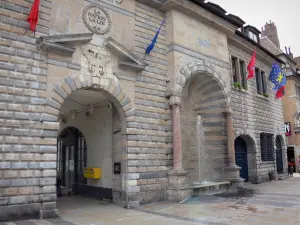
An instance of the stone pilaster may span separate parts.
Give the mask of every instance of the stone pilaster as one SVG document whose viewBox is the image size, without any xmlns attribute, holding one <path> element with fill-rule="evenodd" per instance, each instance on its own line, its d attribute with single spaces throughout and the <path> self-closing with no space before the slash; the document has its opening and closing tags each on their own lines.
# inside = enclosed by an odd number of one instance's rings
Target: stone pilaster
<svg viewBox="0 0 300 225">
<path fill-rule="evenodd" d="M 187 172 L 183 169 L 182 164 L 182 139 L 181 135 L 180 112 L 180 103 L 181 99 L 177 96 L 171 96 L 169 103 L 172 108 L 172 114 L 173 136 L 173 168 L 168 174 L 169 182 L 169 186 L 167 192 L 169 202 L 170 201 L 176 202 L 180 202 L 187 198 L 191 195 L 192 191 L 187 183 Z"/>
</svg>

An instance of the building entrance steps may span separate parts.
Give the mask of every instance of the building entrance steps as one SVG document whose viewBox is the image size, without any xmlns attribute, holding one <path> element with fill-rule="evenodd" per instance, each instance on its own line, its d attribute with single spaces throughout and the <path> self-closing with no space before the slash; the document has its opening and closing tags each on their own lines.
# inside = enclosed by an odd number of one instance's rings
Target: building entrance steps
<svg viewBox="0 0 300 225">
<path fill-rule="evenodd" d="M 192 196 L 207 195 L 213 195 L 219 193 L 221 193 L 227 191 L 230 187 L 230 182 L 228 181 L 224 181 L 220 182 L 216 182 L 198 183 L 194 183 L 190 186 L 193 190 Z"/>
</svg>

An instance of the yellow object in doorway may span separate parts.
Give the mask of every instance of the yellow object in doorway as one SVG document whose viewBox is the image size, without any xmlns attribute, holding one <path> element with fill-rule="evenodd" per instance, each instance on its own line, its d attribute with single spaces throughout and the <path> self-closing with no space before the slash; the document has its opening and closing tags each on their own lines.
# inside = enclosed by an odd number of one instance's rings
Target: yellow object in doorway
<svg viewBox="0 0 300 225">
<path fill-rule="evenodd" d="M 90 179 L 100 179 L 102 174 L 101 168 L 85 168 L 84 171 L 84 177 Z"/>
</svg>

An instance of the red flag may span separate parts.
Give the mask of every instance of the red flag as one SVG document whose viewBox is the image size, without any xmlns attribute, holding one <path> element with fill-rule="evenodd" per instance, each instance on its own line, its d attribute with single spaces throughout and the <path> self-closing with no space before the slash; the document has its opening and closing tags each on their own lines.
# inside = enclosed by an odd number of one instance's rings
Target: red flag
<svg viewBox="0 0 300 225">
<path fill-rule="evenodd" d="M 27 22 L 28 21 L 29 22 L 31 31 L 35 32 L 36 28 L 38 22 L 39 12 L 39 8 L 40 0 L 34 0 L 30 13 L 28 16 Z"/>
<path fill-rule="evenodd" d="M 247 80 L 253 78 L 255 74 L 255 70 L 256 58 L 256 50 L 254 50 L 251 60 L 248 65 L 247 69 L 248 71 L 248 75 Z"/>
<path fill-rule="evenodd" d="M 282 86 L 276 93 L 276 99 L 278 99 L 284 96 L 285 92 L 285 86 Z"/>
</svg>

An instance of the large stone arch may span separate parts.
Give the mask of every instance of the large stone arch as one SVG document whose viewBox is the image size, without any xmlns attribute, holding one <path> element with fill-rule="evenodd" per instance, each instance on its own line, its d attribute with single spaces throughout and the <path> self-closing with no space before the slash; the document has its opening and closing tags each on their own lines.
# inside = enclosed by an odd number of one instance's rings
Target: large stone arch
<svg viewBox="0 0 300 225">
<path fill-rule="evenodd" d="M 123 128 L 126 129 L 126 124 L 128 120 L 127 118 L 133 115 L 134 111 L 133 112 L 131 101 L 122 88 L 120 84 L 112 79 L 108 78 L 104 78 L 100 80 L 99 84 L 92 84 L 90 80 L 89 80 L 83 76 L 71 77 L 73 76 L 67 76 L 62 83 L 55 86 L 53 90 L 52 96 L 47 98 L 45 105 L 50 107 L 51 112 L 48 112 L 58 117 L 60 107 L 61 107 L 65 99 L 73 92 L 80 89 L 87 89 L 104 92 L 102 93 L 108 97 L 114 102 L 117 109 L 121 118 Z M 122 131 L 126 133 L 126 130 Z"/>
<path fill-rule="evenodd" d="M 181 74 L 176 81 L 176 91 L 173 95 L 181 97 L 181 123 L 182 145 L 182 156 L 184 169 L 188 171 L 188 182 L 192 183 L 206 180 L 215 181 L 224 178 L 224 165 L 228 162 L 227 151 L 226 119 L 224 113 L 230 110 L 230 97 L 226 84 L 221 76 L 213 69 L 202 61 L 187 64 L 181 70 Z"/>
<path fill-rule="evenodd" d="M 255 140 L 255 135 L 252 133 L 246 130 L 239 129 L 235 129 L 234 134 L 235 139 L 236 139 L 240 136 L 244 137 L 248 137 L 252 140 L 251 141 L 255 148 L 256 150 L 257 145 L 256 138 Z"/>
<path fill-rule="evenodd" d="M 46 110 L 44 115 L 51 115 L 57 118 L 57 122 L 56 131 L 59 132 L 59 111 L 65 100 L 69 95 L 78 90 L 82 89 L 95 91 L 99 91 L 105 96 L 113 103 L 119 114 L 122 128 L 121 132 L 122 138 L 120 151 L 122 156 L 121 163 L 121 167 L 122 189 L 120 193 L 121 196 L 117 196 L 117 201 L 115 201 L 115 197 L 113 196 L 115 203 L 127 206 L 127 204 L 130 204 L 130 200 L 127 195 L 127 181 L 128 177 L 127 174 L 128 170 L 127 165 L 127 156 L 128 140 L 127 136 L 128 132 L 127 128 L 127 124 L 130 120 L 130 116 L 134 116 L 134 111 L 132 107 L 131 99 L 128 97 L 118 81 L 110 78 L 105 77 L 100 79 L 98 83 L 92 83 L 91 80 L 84 76 L 76 76 L 78 77 L 67 76 L 61 83 L 56 85 L 53 89 L 51 96 L 47 98 L 45 104 Z M 125 198 L 128 201 L 124 201 Z M 43 121 L 43 118 L 40 119 Z"/>
<path fill-rule="evenodd" d="M 190 78 L 198 75 L 205 74 L 206 74 L 213 80 L 218 84 L 221 89 L 222 94 L 217 96 L 223 98 L 225 95 L 225 101 L 227 105 L 227 107 L 230 107 L 230 94 L 228 88 L 226 87 L 226 83 L 220 75 L 209 65 L 202 60 L 201 61 L 188 63 L 188 64 L 181 68 L 180 72 L 180 76 L 176 79 L 176 90 L 179 95 L 183 94 L 182 93 L 183 88 L 185 87 L 187 82 L 191 80 Z"/>
</svg>

